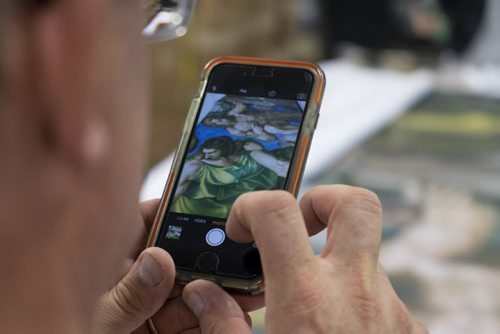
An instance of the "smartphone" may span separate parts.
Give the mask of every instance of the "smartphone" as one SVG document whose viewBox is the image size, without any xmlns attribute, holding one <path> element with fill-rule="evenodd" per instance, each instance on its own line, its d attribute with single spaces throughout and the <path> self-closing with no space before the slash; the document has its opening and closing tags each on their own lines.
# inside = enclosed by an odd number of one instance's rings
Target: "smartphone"
<svg viewBox="0 0 500 334">
<path fill-rule="evenodd" d="M 324 74 L 317 65 L 303 62 L 230 57 L 222 57 L 210 61 L 203 71 L 199 90 L 192 102 L 183 133 L 161 201 L 160 207 L 147 246 L 158 246 L 169 252 L 175 261 L 178 281 L 183 284 L 198 278 L 211 280 L 225 288 L 256 295 L 264 289 L 264 282 L 258 249 L 254 243 L 236 243 L 226 237 L 225 230 L 226 219 L 234 202 L 241 193 L 259 190 L 283 189 L 297 195 L 313 133 L 317 123 L 325 82 Z"/>
</svg>

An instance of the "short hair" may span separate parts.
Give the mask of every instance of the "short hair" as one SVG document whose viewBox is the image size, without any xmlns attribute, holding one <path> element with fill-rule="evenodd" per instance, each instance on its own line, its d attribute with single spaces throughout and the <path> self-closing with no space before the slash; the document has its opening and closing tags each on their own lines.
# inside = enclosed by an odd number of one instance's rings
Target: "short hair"
<svg viewBox="0 0 500 334">
<path fill-rule="evenodd" d="M 227 157 L 235 153 L 235 143 L 233 139 L 227 136 L 222 136 L 220 137 L 215 137 L 207 139 L 200 147 L 200 150 L 207 149 L 215 149 L 220 150 L 223 156 Z"/>
</svg>

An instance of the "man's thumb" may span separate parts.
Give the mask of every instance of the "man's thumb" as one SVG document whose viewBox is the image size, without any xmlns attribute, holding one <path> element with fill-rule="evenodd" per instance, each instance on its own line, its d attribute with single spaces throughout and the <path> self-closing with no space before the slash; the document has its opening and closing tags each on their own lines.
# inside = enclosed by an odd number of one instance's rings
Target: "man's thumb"
<svg viewBox="0 0 500 334">
<path fill-rule="evenodd" d="M 99 305 L 97 317 L 98 333 L 116 333 L 118 332 L 129 333 L 136 329 L 155 313 L 156 313 L 165 302 L 172 288 L 175 278 L 175 268 L 171 257 L 163 250 L 159 248 L 149 248 L 142 253 L 133 265 L 127 275 L 102 297 Z"/>
<path fill-rule="evenodd" d="M 248 314 L 244 313 L 238 304 L 228 293 L 218 286 L 208 281 L 198 280 L 188 284 L 183 291 L 183 298 L 185 302 L 198 319 L 200 328 L 202 334 L 231 334 L 235 333 L 242 334 L 250 334 L 251 320 Z"/>
</svg>

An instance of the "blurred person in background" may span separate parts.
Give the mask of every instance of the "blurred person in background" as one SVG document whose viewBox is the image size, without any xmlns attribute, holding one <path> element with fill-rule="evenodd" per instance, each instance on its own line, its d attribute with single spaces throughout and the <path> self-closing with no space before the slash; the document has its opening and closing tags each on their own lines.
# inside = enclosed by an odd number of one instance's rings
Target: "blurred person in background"
<svg viewBox="0 0 500 334">
<path fill-rule="evenodd" d="M 290 194 L 282 192 L 247 193 L 235 203 L 226 228 L 229 236 L 238 241 L 255 240 L 261 252 L 267 286 L 265 295 L 253 297 L 229 294 L 210 282 L 196 281 L 183 288 L 174 284 L 175 270 L 172 260 L 163 249 L 149 248 L 138 254 L 157 207 L 156 201 L 137 205 L 137 196 L 142 179 L 148 104 L 148 83 L 144 44 L 141 35 L 142 15 L 139 1 L 71 0 L 2 0 L 0 7 L 0 204 L 1 219 L 0 248 L 2 268 L 0 275 L 0 332 L 5 333 L 178 333 L 250 333 L 247 311 L 267 305 L 266 332 L 348 333 L 426 333 L 425 329 L 414 321 L 394 291 L 378 261 L 381 234 L 380 203 L 374 194 L 366 190 L 344 186 L 321 186 L 306 194 L 298 204 Z M 307 236 L 328 227 L 329 237 L 321 256 L 313 255 Z M 157 329 L 148 328 L 144 322 L 151 317 Z"/>
<path fill-rule="evenodd" d="M 436 53 L 444 49 L 450 50 L 459 55 L 463 55 L 472 43 L 480 27 L 485 15 L 486 0 L 469 1 L 465 0 L 390 0 L 368 1 L 361 0 L 347 1 L 343 0 L 337 1 L 319 0 L 324 51 L 324 57 L 329 58 L 339 53 L 344 43 L 352 43 L 366 48 L 373 51 L 379 51 L 385 49 L 407 49 L 420 53 Z"/>
</svg>

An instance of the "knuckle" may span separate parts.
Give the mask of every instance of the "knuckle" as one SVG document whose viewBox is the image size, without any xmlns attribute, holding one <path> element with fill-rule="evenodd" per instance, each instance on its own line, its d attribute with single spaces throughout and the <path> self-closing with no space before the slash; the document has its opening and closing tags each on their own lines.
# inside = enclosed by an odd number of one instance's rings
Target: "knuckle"
<svg viewBox="0 0 500 334">
<path fill-rule="evenodd" d="M 363 292 L 355 294 L 353 299 L 354 301 L 353 305 L 357 310 L 360 317 L 361 324 L 365 327 L 370 328 L 375 321 L 380 318 L 381 313 L 381 308 L 377 299 L 374 294 L 364 291 Z"/>
<path fill-rule="evenodd" d="M 274 191 L 272 192 L 267 192 L 266 196 L 262 196 L 255 204 L 257 205 L 255 209 L 256 211 L 266 215 L 273 215 L 280 216 L 287 212 L 287 210 L 296 204 L 295 198 L 290 193 L 283 191 Z"/>
<path fill-rule="evenodd" d="M 237 202 L 237 213 L 245 215 L 253 215 L 257 214 L 268 216 L 274 216 L 281 217 L 286 214 L 289 209 L 296 205 L 296 200 L 293 195 L 285 191 L 258 191 L 260 192 L 248 193 L 241 195 Z"/>
<path fill-rule="evenodd" d="M 294 293 L 286 296 L 282 296 L 280 300 L 280 308 L 286 309 L 291 318 L 298 319 L 302 317 L 309 317 L 314 313 L 321 309 L 323 305 L 328 304 L 329 294 L 324 292 L 329 290 L 329 281 L 324 279 L 324 277 L 328 277 L 330 273 L 324 271 L 317 266 L 312 266 L 308 268 L 302 265 L 294 275 L 293 287 Z"/>
<path fill-rule="evenodd" d="M 381 224 L 382 208 L 378 196 L 374 193 L 368 190 L 361 188 L 349 188 L 342 197 L 341 201 L 336 210 L 332 211 L 329 220 L 331 222 L 338 222 L 347 226 L 351 236 L 351 240 L 355 241 L 359 247 L 364 246 L 371 249 L 376 248 L 378 249 L 381 235 Z"/>
<path fill-rule="evenodd" d="M 403 302 L 397 298 L 390 301 L 384 298 L 377 292 L 361 284 L 354 292 L 352 298 L 353 301 L 352 306 L 357 317 L 357 323 L 360 327 L 363 333 L 397 332 L 403 334 L 411 334 L 414 327 L 410 314 Z"/>
<path fill-rule="evenodd" d="M 351 197 L 347 200 L 358 209 L 377 216 L 381 215 L 382 211 L 382 206 L 379 198 L 374 192 L 367 189 L 361 188 L 354 188 Z"/>
<path fill-rule="evenodd" d="M 148 307 L 132 284 L 125 281 L 121 281 L 111 292 L 111 297 L 118 310 L 127 317 L 135 318 L 135 317 L 147 314 L 147 309 Z"/>
<path fill-rule="evenodd" d="M 405 334 L 409 334 L 413 333 L 414 326 L 414 322 L 413 322 L 410 314 L 407 308 L 401 300 L 397 299 L 395 304 L 394 320 L 395 326 L 399 331 L 401 333 Z"/>
<path fill-rule="evenodd" d="M 383 308 L 381 302 L 375 293 L 364 289 L 358 290 L 351 296 L 351 311 L 357 321 L 355 321 L 359 333 L 378 333 L 385 332 L 388 328 L 386 320 L 387 320 L 384 316 Z"/>
</svg>

